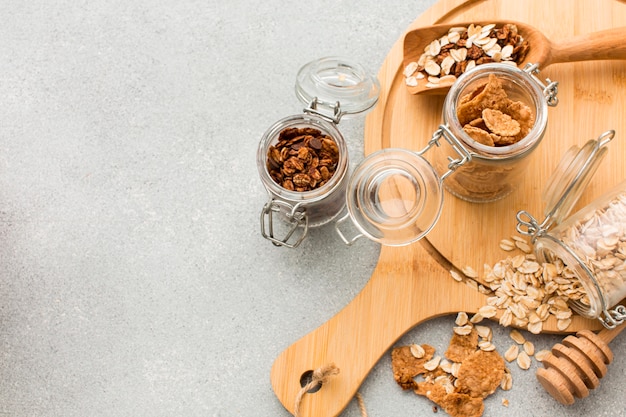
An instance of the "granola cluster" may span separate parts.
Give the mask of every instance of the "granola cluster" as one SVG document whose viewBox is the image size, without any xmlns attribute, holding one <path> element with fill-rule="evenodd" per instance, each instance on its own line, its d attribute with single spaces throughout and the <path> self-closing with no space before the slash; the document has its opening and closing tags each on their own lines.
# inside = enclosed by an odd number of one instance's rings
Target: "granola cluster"
<svg viewBox="0 0 626 417">
<path fill-rule="evenodd" d="M 339 149 L 332 137 L 324 134 L 318 129 L 306 127 L 308 128 L 287 128 L 280 132 L 277 143 L 269 148 L 267 154 L 267 168 L 271 177 L 277 184 L 290 191 L 304 192 L 313 190 L 321 187 L 328 182 L 335 172 L 339 159 Z"/>
<path fill-rule="evenodd" d="M 492 337 L 491 329 L 486 326 L 475 326 L 468 319 L 467 314 L 462 312 L 457 317 L 454 331 L 444 358 L 435 355 L 435 349 L 427 344 L 395 347 L 392 351 L 392 368 L 395 380 L 405 390 L 411 389 L 418 395 L 424 396 L 432 401 L 453 417 L 481 417 L 484 411 L 484 399 L 493 393 L 500 387 L 505 390 L 511 389 L 512 383 L 511 375 L 502 358 L 491 341 Z M 423 375 L 423 381 L 418 382 L 414 379 L 419 375 Z"/>
</svg>

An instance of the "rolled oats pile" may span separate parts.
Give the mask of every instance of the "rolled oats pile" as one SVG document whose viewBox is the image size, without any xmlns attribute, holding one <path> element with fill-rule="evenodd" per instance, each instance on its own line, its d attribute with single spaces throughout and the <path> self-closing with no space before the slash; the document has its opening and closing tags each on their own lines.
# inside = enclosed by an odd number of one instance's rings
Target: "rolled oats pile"
<svg viewBox="0 0 626 417">
<path fill-rule="evenodd" d="M 494 24 L 483 25 L 472 24 L 467 27 L 451 27 L 446 34 L 428 44 L 418 61 L 409 63 L 404 69 L 405 82 L 409 86 L 416 86 L 421 82 L 425 82 L 427 87 L 431 88 L 443 85 L 450 85 L 463 73 L 478 65 L 494 62 L 500 62 L 511 65 L 516 66 L 523 61 L 529 50 L 529 43 L 518 32 L 517 26 L 513 24 L 506 24 L 499 28 Z"/>
<path fill-rule="evenodd" d="M 471 280 L 478 279 L 486 284 L 477 285 L 478 290 L 489 295 L 486 305 L 480 308 L 470 320 L 476 324 L 484 319 L 499 316 L 499 323 L 504 327 L 512 326 L 525 329 L 534 334 L 538 334 L 542 331 L 544 322 L 551 316 L 556 317 L 558 330 L 565 331 L 571 323 L 572 311 L 567 303 L 571 300 L 589 301 L 583 287 L 571 268 L 566 267 L 561 260 L 556 260 L 552 263 L 538 263 L 534 254 L 529 253 L 533 250 L 528 242 L 520 237 L 515 236 L 510 239 L 503 239 L 499 246 L 506 251 L 520 250 L 522 253 L 499 261 L 493 265 L 485 264 L 482 278 L 476 271 L 468 267 L 464 268 L 463 273 Z M 451 276 L 458 281 L 463 281 L 463 277 L 457 271 L 451 270 Z"/>
</svg>

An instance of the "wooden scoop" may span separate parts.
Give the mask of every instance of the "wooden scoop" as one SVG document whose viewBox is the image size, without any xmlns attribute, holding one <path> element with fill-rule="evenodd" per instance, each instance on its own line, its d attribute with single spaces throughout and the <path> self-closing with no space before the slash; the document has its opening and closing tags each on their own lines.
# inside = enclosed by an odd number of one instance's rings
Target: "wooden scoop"
<svg viewBox="0 0 626 417">
<path fill-rule="evenodd" d="M 600 380 L 607 372 L 607 365 L 613 361 L 613 355 L 608 345 L 626 326 L 623 324 L 611 330 L 604 329 L 597 334 L 589 330 L 584 330 L 577 332 L 576 336 L 571 335 L 566 337 L 562 342 L 553 347 L 550 354 L 543 360 L 544 368 L 540 368 L 536 375 L 541 384 L 553 398 L 562 404 L 569 405 L 574 403 L 576 398 L 583 398 L 589 395 L 589 389 L 595 389 L 599 384 Z"/>
<path fill-rule="evenodd" d="M 527 24 L 513 21 L 496 21 L 471 22 L 482 25 L 493 23 L 499 28 L 508 23 L 517 25 L 519 33 L 524 39 L 529 41 L 530 48 L 526 57 L 518 66 L 522 68 L 528 63 L 538 64 L 540 70 L 552 64 L 559 63 L 595 60 L 613 60 L 626 59 L 626 27 L 615 28 L 574 37 L 556 42 L 552 42 L 539 30 Z M 435 40 L 446 34 L 451 27 L 468 27 L 472 23 L 452 23 L 420 28 L 407 32 L 404 41 L 404 65 L 418 61 L 423 52 L 425 47 Z M 451 83 L 442 84 L 442 86 L 431 88 L 426 86 L 427 80 L 421 79 L 417 86 L 406 86 L 411 94 L 446 94 L 450 87 Z"/>
</svg>

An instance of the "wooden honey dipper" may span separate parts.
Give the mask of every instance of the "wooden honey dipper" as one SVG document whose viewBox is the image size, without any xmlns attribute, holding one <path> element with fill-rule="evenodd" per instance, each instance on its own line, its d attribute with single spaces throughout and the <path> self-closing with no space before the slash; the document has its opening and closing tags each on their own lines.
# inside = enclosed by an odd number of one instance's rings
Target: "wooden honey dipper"
<svg viewBox="0 0 626 417">
<path fill-rule="evenodd" d="M 599 386 L 600 380 L 607 373 L 607 365 L 613 361 L 613 354 L 608 345 L 626 326 L 621 325 L 613 329 L 604 329 L 597 334 L 589 330 L 578 331 L 575 336 L 571 335 L 566 337 L 563 342 L 555 345 L 543 361 L 544 367 L 539 369 L 536 374 L 542 386 L 547 390 L 550 395 L 562 404 L 567 405 L 573 404 L 576 398 L 583 398 L 589 395 L 590 389 L 594 389 Z"/>
</svg>

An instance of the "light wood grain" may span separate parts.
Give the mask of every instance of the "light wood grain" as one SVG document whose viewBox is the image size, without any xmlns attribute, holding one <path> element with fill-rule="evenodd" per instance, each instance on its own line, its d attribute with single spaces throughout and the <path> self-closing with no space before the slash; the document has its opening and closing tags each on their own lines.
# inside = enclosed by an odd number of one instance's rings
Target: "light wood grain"
<svg viewBox="0 0 626 417">
<path fill-rule="evenodd" d="M 281 403 L 292 413 L 303 373 L 333 362 L 341 371 L 315 393 L 305 395 L 300 410 L 303 417 L 337 416 L 348 404 L 371 369 L 399 337 L 415 326 L 431 318 L 460 311 L 474 312 L 485 303 L 485 296 L 469 286 L 455 282 L 448 273 L 453 263 L 459 270 L 468 264 L 480 272 L 484 263 L 493 263 L 506 255 L 498 247 L 499 240 L 515 232 L 515 213 L 522 208 L 540 217 L 543 209 L 540 199 L 541 188 L 562 154 L 571 144 L 581 144 L 610 128 L 617 129 L 618 137 L 611 145 L 609 155 L 582 199 L 582 205 L 624 178 L 624 146 L 619 134 L 626 131 L 624 102 L 626 95 L 626 67 L 623 62 L 590 62 L 582 64 L 555 65 L 540 74 L 561 82 L 559 107 L 551 110 L 548 131 L 543 142 L 533 157 L 528 175 L 515 193 L 504 200 L 493 204 L 469 204 L 446 194 L 442 216 L 437 225 L 423 241 L 404 247 L 383 247 L 376 267 L 368 283 L 348 305 L 328 321 L 287 348 L 275 360 L 270 375 L 272 387 Z M 438 23 L 504 18 L 530 22 L 549 36 L 565 37 L 613 27 L 613 22 L 626 22 L 626 5 L 614 0 L 570 2 L 567 10 L 557 7 L 564 2 L 496 0 L 442 0 L 418 18 L 407 30 Z M 366 155 L 383 148 L 394 147 L 417 150 L 422 149 L 440 122 L 443 97 L 410 95 L 404 86 L 402 77 L 403 41 L 402 36 L 393 46 L 379 72 L 382 89 L 379 104 L 367 117 L 364 143 Z M 597 322 L 575 317 L 571 329 L 600 328 Z M 547 331 L 556 331 L 555 321 L 551 320 L 543 327 Z"/>
<path fill-rule="evenodd" d="M 626 152 L 626 79 L 626 61 L 592 61 L 570 64 L 555 64 L 542 71 L 540 77 L 559 81 L 559 106 L 549 109 L 548 125 L 544 139 L 531 158 L 527 172 L 516 191 L 504 199 L 494 203 L 480 204 L 465 202 L 446 192 L 441 219 L 427 237 L 442 255 L 458 268 L 469 266 L 481 272 L 485 263 L 492 264 L 506 256 L 498 244 L 501 239 L 515 234 L 516 213 L 523 208 L 542 220 L 545 207 L 542 198 L 543 187 L 564 153 L 573 145 L 581 145 L 609 129 L 616 129 L 616 139 L 610 145 L 607 157 L 582 196 L 577 208 L 584 206 L 626 177 L 626 164 L 622 163 Z M 481 21 L 498 18 L 529 22 L 550 38 L 565 39 L 622 25 L 626 20 L 626 3 L 612 0 L 584 0 L 573 3 L 571 8 L 564 10 L 561 2 L 528 1 L 522 5 L 503 0 L 497 1 L 442 2 L 416 20 L 407 31 L 434 23 Z M 441 114 L 444 96 L 416 96 L 409 93 L 403 81 L 403 45 L 400 41 L 390 52 L 379 73 L 383 92 L 380 103 L 366 119 L 365 150 L 367 154 L 382 148 L 422 149 L 442 121 Z M 446 7 L 447 13 L 437 7 L 442 4 Z M 432 161 L 434 149 L 426 158 Z M 442 12 L 443 17 L 437 16 L 435 12 Z"/>
</svg>

